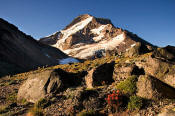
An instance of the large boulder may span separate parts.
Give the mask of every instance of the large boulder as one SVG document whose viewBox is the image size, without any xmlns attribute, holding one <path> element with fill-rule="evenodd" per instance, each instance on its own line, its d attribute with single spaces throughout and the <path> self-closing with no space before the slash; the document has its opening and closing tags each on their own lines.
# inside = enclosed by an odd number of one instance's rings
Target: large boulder
<svg viewBox="0 0 175 116">
<path fill-rule="evenodd" d="M 150 75 L 157 78 L 158 79 L 171 86 L 175 88 L 175 64 L 174 66 L 173 62 L 169 62 L 165 60 L 154 58 L 151 56 L 147 58 L 146 58 L 143 60 L 141 60 L 134 63 L 140 68 L 143 68 L 146 74 Z"/>
<path fill-rule="evenodd" d="M 138 96 L 148 99 L 153 99 L 153 100 L 161 98 L 175 98 L 175 89 L 166 84 L 155 78 L 151 76 L 147 75 L 142 75 L 140 76 L 139 76 L 137 84 L 137 94 L 136 92 L 137 96 Z"/>
<path fill-rule="evenodd" d="M 116 64 L 114 69 L 113 76 L 114 80 L 117 82 L 124 81 L 124 80 L 132 75 L 144 75 L 145 73 L 143 68 L 140 68 L 138 67 L 134 64 L 127 63 L 124 63 L 120 64 Z"/>
<path fill-rule="evenodd" d="M 47 94 L 55 92 L 61 87 L 62 83 L 62 80 L 61 82 L 59 74 L 55 71 L 51 70 L 46 70 L 48 71 L 39 72 L 41 73 L 31 74 L 29 75 L 27 80 L 23 83 L 19 89 L 17 97 L 17 99 L 19 102 L 24 99 L 24 100 L 28 100 L 26 101 L 34 103 L 36 102 L 42 98 L 44 98 L 46 95 Z"/>
<path fill-rule="evenodd" d="M 90 70 L 86 76 L 85 77 L 85 81 L 87 88 L 93 88 L 95 86 L 99 86 L 105 84 L 109 84 L 113 82 L 114 81 L 112 77 L 113 77 L 114 63 L 114 62 L 110 63 L 106 63 L 96 68 Z"/>
<path fill-rule="evenodd" d="M 167 110 L 163 111 L 163 112 L 158 114 L 157 116 L 175 116 L 175 111 L 171 110 Z"/>
<path fill-rule="evenodd" d="M 32 74 L 28 75 L 28 79 L 23 83 L 19 89 L 17 99 L 19 102 L 24 99 L 28 101 L 28 102 L 32 102 L 34 103 L 41 99 L 50 94 L 50 95 L 56 92 L 64 91 L 66 89 L 72 86 L 78 86 L 82 84 L 82 80 L 85 75 L 87 74 L 86 72 L 74 73 L 70 73 L 65 71 L 61 69 L 57 69 L 53 70 L 45 70 L 45 71 Z"/>
</svg>

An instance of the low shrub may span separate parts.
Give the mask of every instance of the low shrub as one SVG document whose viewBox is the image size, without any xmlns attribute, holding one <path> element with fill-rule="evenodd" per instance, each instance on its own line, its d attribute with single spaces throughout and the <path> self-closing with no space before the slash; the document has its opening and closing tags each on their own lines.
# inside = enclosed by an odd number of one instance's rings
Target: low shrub
<svg viewBox="0 0 175 116">
<path fill-rule="evenodd" d="M 142 102 L 142 98 L 135 95 L 131 96 L 130 95 L 130 99 L 128 105 L 128 109 L 132 111 L 133 110 L 138 110 L 142 107 L 143 103 Z"/>
<path fill-rule="evenodd" d="M 130 94 L 131 95 L 135 93 L 136 92 L 136 88 L 137 76 L 133 75 L 134 76 L 129 77 L 125 80 L 123 81 L 118 84 L 117 84 L 116 88 L 120 90 L 125 94 Z"/>
<path fill-rule="evenodd" d="M 43 98 L 39 100 L 35 105 L 35 107 L 42 108 L 48 107 L 46 106 L 50 103 L 49 102 L 47 99 Z"/>
<path fill-rule="evenodd" d="M 13 92 L 15 93 L 10 94 L 6 99 L 8 101 L 12 103 L 16 103 L 17 101 L 17 93 Z"/>
<path fill-rule="evenodd" d="M 0 114 L 8 112 L 9 108 L 7 105 L 3 105 L 5 106 L 0 106 Z"/>
<path fill-rule="evenodd" d="M 42 109 L 37 107 L 32 107 L 34 108 L 30 109 L 26 116 L 44 116 L 43 111 Z"/>
<path fill-rule="evenodd" d="M 75 116 L 97 116 L 97 113 L 93 110 L 88 111 L 84 110 L 82 111 Z"/>
<path fill-rule="evenodd" d="M 31 108 L 27 114 L 27 116 L 43 116 L 44 115 L 43 110 L 44 106 L 45 108 L 48 103 L 48 100 L 43 98 L 41 99 L 36 103 L 35 103 L 33 108 Z"/>
</svg>

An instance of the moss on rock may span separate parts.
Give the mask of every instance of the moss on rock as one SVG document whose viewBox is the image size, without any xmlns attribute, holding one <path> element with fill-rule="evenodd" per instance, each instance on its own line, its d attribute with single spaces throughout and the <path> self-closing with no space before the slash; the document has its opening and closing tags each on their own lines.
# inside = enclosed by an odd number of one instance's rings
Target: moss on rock
<svg viewBox="0 0 175 116">
<path fill-rule="evenodd" d="M 126 94 L 130 94 L 130 95 L 135 93 L 136 91 L 136 87 L 137 77 L 138 76 L 134 75 L 127 78 L 127 79 L 119 83 L 116 87 L 116 88 L 120 90 Z"/>
</svg>

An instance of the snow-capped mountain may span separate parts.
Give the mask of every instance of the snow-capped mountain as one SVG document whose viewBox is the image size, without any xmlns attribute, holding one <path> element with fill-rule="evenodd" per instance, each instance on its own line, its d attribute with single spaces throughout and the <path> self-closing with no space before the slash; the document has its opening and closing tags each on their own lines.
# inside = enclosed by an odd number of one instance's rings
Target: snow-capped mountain
<svg viewBox="0 0 175 116">
<path fill-rule="evenodd" d="M 145 45 L 152 45 L 140 38 L 136 35 L 131 33 L 131 32 L 124 30 L 120 28 L 116 28 L 111 22 L 109 19 L 99 18 L 97 18 L 87 14 L 84 15 L 81 15 L 76 18 L 67 26 L 64 29 L 44 38 L 42 38 L 39 40 L 41 43 L 48 44 L 59 49 L 70 56 L 81 59 L 86 59 L 93 58 L 97 56 L 101 56 L 106 54 L 108 52 L 112 51 L 116 51 L 117 53 L 125 51 L 132 47 L 136 45 L 136 42 L 140 42 L 144 44 Z"/>
</svg>

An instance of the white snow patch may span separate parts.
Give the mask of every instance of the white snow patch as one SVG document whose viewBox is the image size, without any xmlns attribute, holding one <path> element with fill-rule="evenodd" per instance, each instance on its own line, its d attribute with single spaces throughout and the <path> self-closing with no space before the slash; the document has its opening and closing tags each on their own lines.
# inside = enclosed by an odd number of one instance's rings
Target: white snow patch
<svg viewBox="0 0 175 116">
<path fill-rule="evenodd" d="M 91 32 L 95 34 L 98 34 L 98 36 L 101 32 L 107 25 L 101 25 L 100 27 L 96 29 L 92 29 Z"/>
<path fill-rule="evenodd" d="M 101 25 L 100 27 L 96 29 L 92 29 L 91 32 L 95 34 L 97 34 L 99 35 L 95 37 L 92 39 L 96 42 L 97 42 L 103 38 L 104 37 L 104 33 L 100 32 L 103 30 L 104 30 L 104 28 L 108 25 Z"/>
<path fill-rule="evenodd" d="M 126 52 L 130 50 L 128 49 L 126 49 Z"/>
<path fill-rule="evenodd" d="M 98 43 L 87 45 L 72 49 L 68 49 L 63 51 L 65 53 L 70 55 L 70 54 L 72 55 L 73 53 L 73 56 L 79 58 L 86 59 L 86 58 L 94 55 L 96 51 L 103 50 L 101 49 L 107 50 L 111 50 L 116 48 L 116 46 L 117 46 L 121 43 L 122 43 L 125 38 L 124 35 L 124 33 L 123 33 L 119 35 L 118 35 L 110 40 L 105 40 Z"/>
<path fill-rule="evenodd" d="M 61 43 L 62 45 L 68 37 L 73 34 L 84 28 L 86 25 L 92 21 L 93 17 L 88 17 L 88 18 L 82 21 L 75 24 L 69 28 L 65 30 L 61 30 L 61 32 L 63 35 L 63 37 L 54 45 L 52 46 L 62 49 L 61 47 Z"/>
<path fill-rule="evenodd" d="M 93 37 L 93 40 L 96 42 L 100 41 L 104 36 L 104 34 L 100 34 L 99 36 L 95 37 Z"/>
<path fill-rule="evenodd" d="M 110 40 L 106 41 L 108 40 L 102 41 L 102 46 L 107 50 L 112 50 L 113 49 L 121 43 L 123 42 L 124 38 L 124 33 L 119 35 L 118 35 Z"/>
<path fill-rule="evenodd" d="M 135 43 L 130 46 L 132 47 L 136 46 L 136 43 Z"/>
<path fill-rule="evenodd" d="M 77 59 L 73 58 L 67 58 L 59 60 L 59 64 L 63 64 L 74 63 L 79 62 Z"/>
<path fill-rule="evenodd" d="M 49 35 L 45 37 L 50 37 L 54 35 L 60 31 L 56 31 L 56 32 L 50 35 Z"/>
</svg>

